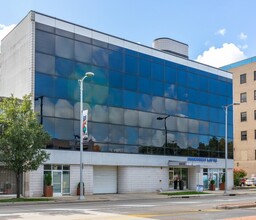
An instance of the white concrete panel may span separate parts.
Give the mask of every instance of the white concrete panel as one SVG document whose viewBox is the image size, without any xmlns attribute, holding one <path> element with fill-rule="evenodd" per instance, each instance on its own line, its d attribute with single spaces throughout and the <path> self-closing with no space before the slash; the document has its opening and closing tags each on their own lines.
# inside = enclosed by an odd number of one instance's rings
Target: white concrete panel
<svg viewBox="0 0 256 220">
<path fill-rule="evenodd" d="M 86 165 L 88 166 L 84 166 L 84 170 L 85 170 L 84 174 L 85 184 L 85 194 L 93 194 L 93 183 L 94 185 L 93 178 L 93 174 L 94 174 L 93 170 L 93 166 L 92 166 Z"/>
<path fill-rule="evenodd" d="M 165 53 L 162 52 L 157 50 L 152 50 L 152 56 L 154 56 L 158 58 L 165 59 Z"/>
<path fill-rule="evenodd" d="M 80 181 L 80 168 L 79 164 L 77 165 L 70 165 L 70 195 L 75 196 L 77 195 L 77 187 Z M 88 194 L 92 194 L 93 192 L 93 166 L 84 166 L 83 173 L 83 180 L 85 187 L 85 195 Z"/>
<path fill-rule="evenodd" d="M 124 40 L 111 36 L 109 36 L 108 42 L 111 44 L 122 47 L 124 47 Z"/>
<path fill-rule="evenodd" d="M 134 43 L 128 41 L 124 41 L 124 47 L 131 50 L 138 51 L 138 45 Z"/>
<path fill-rule="evenodd" d="M 79 26 L 75 26 L 74 28 L 74 32 L 77 34 L 91 38 L 92 38 L 92 33 L 93 31 L 89 29 L 84 28 Z"/>
<path fill-rule="evenodd" d="M 45 16 L 41 14 L 35 13 L 35 21 L 39 23 L 40 23 L 54 27 L 55 27 L 56 23 L 56 19 L 55 19 L 51 17 Z"/>
<path fill-rule="evenodd" d="M 118 193 L 132 193 L 151 192 L 155 192 L 158 190 L 167 190 L 169 186 L 169 172 L 168 168 L 160 167 L 118 167 Z"/>
<path fill-rule="evenodd" d="M 98 32 L 94 31 L 92 31 L 92 38 L 95 39 L 108 43 L 109 39 L 108 35 Z"/>
<path fill-rule="evenodd" d="M 78 184 L 80 181 L 80 166 L 78 165 L 70 165 L 70 193 L 72 196 L 76 196 L 77 194 L 77 188 Z"/>
<path fill-rule="evenodd" d="M 29 180 L 30 186 L 29 185 L 30 189 L 29 188 L 30 193 L 29 193 L 31 197 L 41 197 L 43 194 L 44 187 L 43 182 L 44 182 L 43 177 L 43 166 L 40 166 L 38 170 L 30 172 L 30 182 Z"/>
<path fill-rule="evenodd" d="M 56 19 L 56 24 L 55 22 L 56 28 L 57 28 L 67 31 L 74 33 L 75 29 L 75 25 L 70 23 L 67 23 L 67 22 Z"/>
<path fill-rule="evenodd" d="M 111 193 L 117 193 L 117 167 L 109 166 L 94 166 L 93 169 L 93 192 L 94 194 Z"/>
<path fill-rule="evenodd" d="M 95 165 L 118 166 L 158 166 L 167 167 L 169 161 L 176 161 L 186 163 L 188 167 L 196 166 L 200 166 L 206 168 L 224 168 L 225 160 L 223 159 L 217 159 L 217 162 L 210 162 L 204 161 L 206 162 L 194 161 L 187 161 L 187 157 L 163 156 L 154 155 L 126 154 L 112 153 L 90 152 L 83 152 L 83 162 L 86 166 L 89 165 Z M 51 150 L 47 150 L 50 154 L 50 160 L 47 161 L 47 163 L 71 164 L 80 164 L 80 151 Z M 235 161 L 228 159 L 228 168 L 233 168 L 233 162 Z"/>
<path fill-rule="evenodd" d="M 152 55 L 152 50 L 153 52 L 152 48 L 146 47 L 142 45 L 138 45 L 138 52 L 144 53 L 145 54 Z"/>
</svg>

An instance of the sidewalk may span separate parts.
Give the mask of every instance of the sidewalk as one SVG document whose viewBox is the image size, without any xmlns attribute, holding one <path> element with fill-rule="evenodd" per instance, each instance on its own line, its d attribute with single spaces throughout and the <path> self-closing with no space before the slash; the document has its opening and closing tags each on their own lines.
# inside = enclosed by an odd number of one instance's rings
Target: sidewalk
<svg viewBox="0 0 256 220">
<path fill-rule="evenodd" d="M 71 203 L 92 202 L 115 201 L 137 200 L 154 199 L 156 199 L 180 198 L 181 197 L 186 198 L 206 196 L 230 196 L 250 194 L 255 194 L 256 197 L 256 188 L 254 189 L 246 189 L 230 190 L 227 195 L 224 195 L 224 191 L 203 191 L 209 194 L 182 195 L 164 195 L 160 193 L 157 192 L 153 193 L 144 193 L 116 194 L 111 194 L 89 195 L 85 195 L 85 200 L 79 200 L 79 196 L 71 196 L 53 197 L 51 201 L 37 202 L 38 203 Z M 238 208 L 245 207 L 256 207 L 256 202 L 249 204 L 248 203 L 244 204 L 238 203 L 240 204 L 234 204 L 230 205 L 230 204 L 225 205 L 225 204 L 218 207 L 216 208 L 224 208 L 229 209 L 233 207 Z M 0 201 L 1 199 L 10 198 L 15 198 L 15 194 L 11 196 L 0 196 Z M 2 205 L 12 205 L 15 203 L 0 203 L 0 207 Z M 17 202 L 14 204 L 29 204 L 29 202 Z M 168 191 L 171 192 L 179 192 L 177 191 Z M 183 191 L 186 192 L 186 190 Z"/>
</svg>

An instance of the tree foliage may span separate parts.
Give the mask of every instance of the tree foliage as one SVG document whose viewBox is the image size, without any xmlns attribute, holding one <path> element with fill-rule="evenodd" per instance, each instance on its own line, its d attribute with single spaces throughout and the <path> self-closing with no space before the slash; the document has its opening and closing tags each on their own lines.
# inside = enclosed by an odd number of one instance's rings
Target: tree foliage
<svg viewBox="0 0 256 220">
<path fill-rule="evenodd" d="M 239 185 L 240 179 L 245 177 L 246 175 L 247 177 L 247 172 L 243 169 L 235 168 L 233 173 L 234 175 L 234 185 L 237 186 Z"/>
<path fill-rule="evenodd" d="M 4 98 L 0 103 L 0 134 L 1 132 L 0 141 L 0 159 L 1 163 L 9 169 L 15 172 L 16 176 L 17 184 L 17 199 L 20 195 L 20 177 L 22 173 L 28 171 L 37 170 L 40 165 L 44 162 L 49 159 L 49 155 L 44 149 L 47 143 L 50 140 L 50 136 L 44 131 L 43 127 L 39 123 L 37 119 L 36 115 L 32 109 L 31 95 L 25 95 L 22 100 L 15 98 L 12 94 L 12 96 L 8 98 Z"/>
</svg>

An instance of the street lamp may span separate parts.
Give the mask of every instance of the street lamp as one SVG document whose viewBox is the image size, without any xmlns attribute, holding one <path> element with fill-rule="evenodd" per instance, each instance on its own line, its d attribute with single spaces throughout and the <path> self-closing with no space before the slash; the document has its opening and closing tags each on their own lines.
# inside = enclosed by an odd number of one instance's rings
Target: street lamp
<svg viewBox="0 0 256 220">
<path fill-rule="evenodd" d="M 233 103 L 225 106 L 224 105 L 225 113 L 225 189 L 224 194 L 227 195 L 228 180 L 227 171 L 227 165 L 228 149 L 228 145 L 227 141 L 228 142 L 227 138 L 228 122 L 228 108 L 234 105 L 240 105 L 240 103 L 236 102 Z"/>
<path fill-rule="evenodd" d="M 40 123 L 42 126 L 43 122 L 43 100 L 44 96 L 38 96 L 40 97 L 36 97 L 35 100 L 36 101 L 38 101 L 40 98 Z"/>
<path fill-rule="evenodd" d="M 168 115 L 164 117 L 157 117 L 157 120 L 164 120 L 165 130 L 165 142 L 164 155 L 166 154 L 166 150 L 168 142 L 167 144 L 167 130 L 166 119 L 170 117 L 170 116 L 183 118 L 187 118 L 187 116 L 182 114 L 175 114 L 173 115 Z"/>
<path fill-rule="evenodd" d="M 80 193 L 79 200 L 83 200 L 85 199 L 83 189 L 83 156 L 82 158 L 83 152 L 83 82 L 85 78 L 89 77 L 93 77 L 94 75 L 94 73 L 92 72 L 86 72 L 83 78 L 79 79 L 78 82 L 80 86 Z"/>
<path fill-rule="evenodd" d="M 166 120 L 169 116 L 170 118 L 170 115 L 168 115 L 164 117 L 157 117 L 157 120 L 164 120 L 165 130 L 165 142 L 164 155 L 166 154 L 167 142 L 167 129 Z"/>
</svg>

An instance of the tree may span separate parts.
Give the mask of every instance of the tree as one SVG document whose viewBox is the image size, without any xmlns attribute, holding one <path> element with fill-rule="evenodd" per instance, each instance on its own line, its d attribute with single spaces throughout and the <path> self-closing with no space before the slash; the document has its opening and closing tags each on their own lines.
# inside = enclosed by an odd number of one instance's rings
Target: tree
<svg viewBox="0 0 256 220">
<path fill-rule="evenodd" d="M 0 141 L 0 159 L 1 163 L 9 169 L 15 172 L 16 176 L 17 192 L 17 198 L 20 198 L 20 188 L 21 174 L 28 171 L 37 170 L 40 165 L 44 162 L 49 159 L 49 155 L 44 149 L 49 141 L 50 137 L 39 123 L 37 119 L 37 116 L 32 109 L 31 95 L 25 95 L 22 100 L 18 99 L 12 95 L 8 98 L 3 98 L 0 104 L 0 134 L 1 132 Z"/>
<path fill-rule="evenodd" d="M 234 173 L 233 171 L 234 177 L 234 185 L 237 186 L 239 185 L 240 179 L 245 177 L 246 175 L 247 177 L 247 173 L 244 169 L 234 168 Z"/>
</svg>

